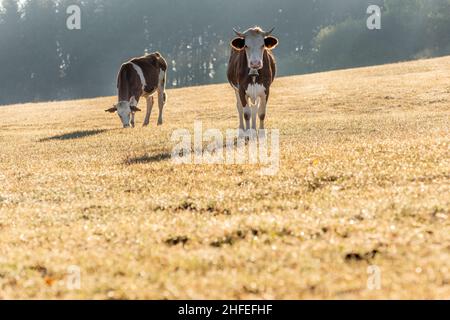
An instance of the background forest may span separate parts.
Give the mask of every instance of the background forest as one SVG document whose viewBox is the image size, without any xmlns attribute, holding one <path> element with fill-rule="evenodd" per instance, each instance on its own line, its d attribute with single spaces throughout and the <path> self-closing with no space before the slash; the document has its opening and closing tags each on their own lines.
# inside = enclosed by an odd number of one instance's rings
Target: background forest
<svg viewBox="0 0 450 320">
<path fill-rule="evenodd" d="M 280 76 L 378 64 L 450 54 L 450 0 L 245 0 L 128 0 L 124 1 L 114 0 L 0 0 L 0 104 L 31 101 L 41 101 L 115 95 L 116 73 L 121 63 L 131 57 L 154 51 L 160 51 L 170 63 L 169 87 L 180 87 L 224 82 L 229 52 L 229 42 L 233 35 L 233 27 L 242 30 L 258 24 L 266 29 L 277 27 L 274 33 L 280 40 L 280 45 L 276 50 Z M 382 7 L 381 30 L 370 30 L 366 27 L 367 7 L 372 4 Z M 66 8 L 75 3 L 81 7 L 81 30 L 68 30 Z"/>
</svg>

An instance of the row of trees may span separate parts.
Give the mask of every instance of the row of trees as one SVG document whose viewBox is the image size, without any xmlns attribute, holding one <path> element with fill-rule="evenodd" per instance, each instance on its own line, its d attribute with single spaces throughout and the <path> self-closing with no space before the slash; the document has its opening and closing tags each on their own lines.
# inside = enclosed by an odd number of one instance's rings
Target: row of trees
<svg viewBox="0 0 450 320">
<path fill-rule="evenodd" d="M 386 0 L 382 17 L 382 29 L 374 32 L 360 26 L 366 22 L 361 19 L 351 18 L 339 23 L 322 28 L 313 41 L 313 46 L 317 51 L 314 66 L 316 70 L 323 70 L 381 64 L 396 61 L 424 58 L 450 54 L 450 0 Z"/>
<path fill-rule="evenodd" d="M 160 51 L 171 64 L 169 86 L 184 86 L 224 82 L 225 78 L 232 27 L 243 29 L 256 24 L 265 28 L 276 27 L 275 35 L 280 38 L 280 46 L 276 49 L 281 76 L 339 68 L 382 63 L 425 56 L 442 55 L 450 52 L 450 0 L 313 0 L 309 1 L 287 0 L 230 0 L 226 1 L 196 0 L 31 0 L 23 1 L 3 0 L 0 12 L 0 104 L 18 102 L 100 96 L 114 94 L 116 72 L 121 62 L 146 52 Z M 369 31 L 366 26 L 368 4 L 379 4 L 383 9 L 381 30 Z M 75 4 L 81 8 L 81 30 L 69 30 L 66 25 L 68 7 Z"/>
</svg>

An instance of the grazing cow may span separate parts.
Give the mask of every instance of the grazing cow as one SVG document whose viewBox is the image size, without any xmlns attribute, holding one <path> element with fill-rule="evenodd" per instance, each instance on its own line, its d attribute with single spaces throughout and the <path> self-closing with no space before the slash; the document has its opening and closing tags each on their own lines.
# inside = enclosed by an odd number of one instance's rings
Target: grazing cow
<svg viewBox="0 0 450 320">
<path fill-rule="evenodd" d="M 260 123 L 260 135 L 265 136 L 264 126 L 267 104 L 270 92 L 270 87 L 276 75 L 276 62 L 271 50 L 275 48 L 278 44 L 278 39 L 271 36 L 273 29 L 267 33 L 257 26 L 249 29 L 243 33 L 234 30 L 238 37 L 232 40 L 231 45 L 231 56 L 229 62 L 227 75 L 230 83 L 235 90 L 237 101 L 237 108 L 239 113 L 240 133 L 242 134 L 244 130 L 250 130 L 250 119 L 252 119 L 252 124 L 251 129 L 256 132 L 256 117 L 258 112 Z M 245 120 L 245 129 L 244 126 L 244 118 Z"/>
<path fill-rule="evenodd" d="M 142 57 L 135 58 L 127 62 L 122 65 L 117 78 L 118 96 L 119 102 L 110 109 L 106 110 L 106 112 L 114 113 L 117 112 L 122 122 L 124 128 L 135 127 L 135 113 L 141 110 L 137 107 L 140 97 L 146 98 L 147 104 L 147 112 L 143 126 L 148 126 L 153 106 L 154 100 L 153 94 L 157 92 L 158 94 L 159 114 L 158 125 L 162 125 L 163 121 L 163 111 L 167 98 L 165 91 L 166 76 L 167 70 L 167 64 L 161 54 L 157 53 L 148 54 Z"/>
</svg>

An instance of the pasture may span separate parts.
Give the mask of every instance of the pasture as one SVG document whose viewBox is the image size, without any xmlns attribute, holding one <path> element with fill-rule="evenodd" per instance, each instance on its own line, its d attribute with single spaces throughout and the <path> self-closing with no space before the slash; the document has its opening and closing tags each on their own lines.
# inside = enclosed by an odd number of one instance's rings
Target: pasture
<svg viewBox="0 0 450 320">
<path fill-rule="evenodd" d="M 418 299 L 450 298 L 450 156 L 449 151 L 450 83 L 449 79 L 450 57 L 429 60 L 276 79 L 272 88 L 266 123 L 268 129 L 280 129 L 280 170 L 276 176 L 261 176 L 257 165 L 174 165 L 171 160 L 173 144 L 169 141 L 173 130 L 184 128 L 193 131 L 194 120 L 202 120 L 204 128 L 230 129 L 238 126 L 234 93 L 228 84 L 169 90 L 164 126 L 156 127 L 157 107 L 153 110 L 150 127 L 142 129 L 143 113 L 136 115 L 136 129 L 122 129 L 118 118 L 103 111 L 117 101 L 115 97 L 86 100 L 29 104 L 0 107 L 0 298 L 101 299 L 377 299 L 385 298 Z M 67 286 L 71 266 L 80 267 L 80 287 L 74 289 Z M 379 288 L 368 289 L 369 266 L 375 266 L 381 281 Z"/>
</svg>

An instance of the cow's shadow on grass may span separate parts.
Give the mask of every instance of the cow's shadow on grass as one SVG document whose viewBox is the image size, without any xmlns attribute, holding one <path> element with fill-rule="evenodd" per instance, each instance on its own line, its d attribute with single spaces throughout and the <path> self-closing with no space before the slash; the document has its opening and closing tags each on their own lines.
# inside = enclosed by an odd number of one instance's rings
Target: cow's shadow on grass
<svg viewBox="0 0 450 320">
<path fill-rule="evenodd" d="M 142 156 L 132 157 L 127 157 L 127 159 L 123 162 L 127 165 L 135 165 L 153 163 L 157 163 L 166 161 L 171 159 L 173 154 L 169 153 L 160 153 L 158 154 L 152 155 L 146 154 Z"/>
<path fill-rule="evenodd" d="M 64 134 L 41 139 L 39 142 L 58 141 L 74 140 L 97 135 L 109 131 L 105 129 L 97 129 L 99 130 L 95 130 L 77 131 L 73 132 Z"/>
</svg>

